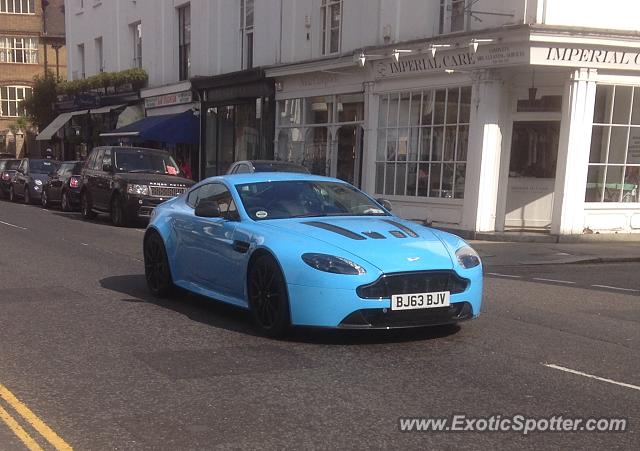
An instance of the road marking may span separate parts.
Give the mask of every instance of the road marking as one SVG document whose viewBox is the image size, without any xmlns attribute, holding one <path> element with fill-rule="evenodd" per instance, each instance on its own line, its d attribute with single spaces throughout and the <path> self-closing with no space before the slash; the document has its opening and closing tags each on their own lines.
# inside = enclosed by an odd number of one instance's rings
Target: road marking
<svg viewBox="0 0 640 451">
<path fill-rule="evenodd" d="M 23 227 L 17 225 L 2 221 L 0 221 L 0 225 L 1 224 L 11 227 L 23 230 L 28 230 L 27 228 Z"/>
<path fill-rule="evenodd" d="M 24 404 L 15 397 L 7 388 L 0 384 L 0 398 L 4 399 L 16 412 L 20 415 L 58 451 L 71 451 L 72 447 L 61 438 Z"/>
<path fill-rule="evenodd" d="M 532 280 L 542 281 L 558 283 L 569 284 L 574 284 L 577 282 L 570 281 L 558 280 L 554 279 L 542 278 L 532 278 Z"/>
<path fill-rule="evenodd" d="M 488 275 L 491 275 L 500 277 L 515 278 L 520 278 L 523 276 L 516 275 L 512 275 L 496 273 L 489 272 Z"/>
<path fill-rule="evenodd" d="M 12 431 L 25 445 L 30 451 L 44 451 L 38 444 L 18 423 L 7 411 L 0 406 L 0 419 L 2 419 Z"/>
<path fill-rule="evenodd" d="M 590 286 L 593 286 L 591 287 L 602 288 L 611 289 L 616 290 L 632 292 L 640 292 L 640 290 L 627 288 L 616 287 L 604 285 L 599 285 L 595 284 Z"/>
<path fill-rule="evenodd" d="M 625 383 L 616 381 L 611 379 L 604 378 L 564 367 L 553 364 L 542 363 L 543 366 L 578 375 L 585 377 L 590 378 L 609 383 L 637 390 L 640 390 L 640 386 Z"/>
</svg>

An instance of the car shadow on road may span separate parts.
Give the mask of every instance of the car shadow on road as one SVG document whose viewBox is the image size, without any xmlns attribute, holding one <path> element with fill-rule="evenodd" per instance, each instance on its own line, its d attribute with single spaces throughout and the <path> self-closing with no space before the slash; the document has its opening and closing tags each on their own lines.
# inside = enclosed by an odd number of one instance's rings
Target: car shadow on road
<svg viewBox="0 0 640 451">
<path fill-rule="evenodd" d="M 103 226 L 114 227 L 112 223 L 108 214 L 99 214 L 93 219 L 84 219 L 80 212 L 65 212 L 53 210 L 50 210 L 53 215 L 63 217 L 69 219 L 87 223 L 94 224 L 99 226 Z M 145 228 L 147 223 L 141 222 L 133 222 L 128 228 Z"/>
<path fill-rule="evenodd" d="M 99 280 L 100 285 L 104 288 L 125 295 L 121 302 L 147 303 L 171 310 L 186 316 L 192 320 L 214 327 L 254 336 L 262 336 L 253 328 L 249 313 L 243 309 L 210 299 L 179 289 L 170 297 L 162 299 L 155 297 L 148 292 L 144 274 L 133 274 L 131 275 L 112 276 Z M 341 330 L 318 328 L 296 327 L 283 339 L 284 341 L 314 344 L 337 345 L 360 345 L 429 340 L 443 338 L 457 333 L 461 328 L 457 325 L 422 328 L 386 330 Z"/>
</svg>

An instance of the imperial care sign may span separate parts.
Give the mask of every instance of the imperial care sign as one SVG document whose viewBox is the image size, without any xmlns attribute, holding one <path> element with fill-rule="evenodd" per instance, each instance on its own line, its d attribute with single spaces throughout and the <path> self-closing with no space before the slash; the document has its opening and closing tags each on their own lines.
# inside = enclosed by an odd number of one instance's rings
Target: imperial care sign
<svg viewBox="0 0 640 451">
<path fill-rule="evenodd" d="M 467 48 L 452 50 L 438 50 L 434 57 L 430 53 L 421 53 L 414 55 L 402 57 L 396 62 L 393 58 L 374 62 L 374 75 L 378 79 L 447 70 L 484 68 L 524 64 L 528 64 L 529 60 L 528 49 L 522 46 L 504 45 L 493 45 L 489 46 L 479 47 L 476 53 L 470 52 Z"/>
<path fill-rule="evenodd" d="M 540 47 L 531 49 L 531 64 L 542 65 L 595 68 L 626 70 L 640 70 L 640 52 L 633 50 L 623 50 L 600 48 L 576 47 Z"/>
</svg>

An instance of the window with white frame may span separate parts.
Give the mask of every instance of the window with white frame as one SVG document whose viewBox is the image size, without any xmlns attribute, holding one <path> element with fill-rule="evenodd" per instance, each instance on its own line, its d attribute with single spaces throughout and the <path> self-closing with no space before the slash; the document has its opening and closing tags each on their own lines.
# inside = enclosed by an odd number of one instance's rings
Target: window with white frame
<svg viewBox="0 0 640 451">
<path fill-rule="evenodd" d="M 376 161 L 375 193 L 384 195 L 438 198 L 463 198 L 464 193 L 468 140 L 471 96 L 471 87 L 461 87 L 436 89 L 386 94 L 380 97 Z"/>
<path fill-rule="evenodd" d="M 322 48 L 322 55 L 328 55 L 340 52 L 341 42 L 342 5 L 342 0 L 322 0 L 321 7 L 322 29 L 322 40 L 321 44 Z"/>
<path fill-rule="evenodd" d="M 96 68 L 97 72 L 104 72 L 105 68 L 104 66 L 103 47 L 103 41 L 102 37 L 100 37 L 95 39 L 95 50 L 96 64 Z"/>
<path fill-rule="evenodd" d="M 470 4 L 472 0 L 440 0 L 440 11 L 439 32 L 440 34 L 453 32 L 464 31 L 467 29 Z"/>
<path fill-rule="evenodd" d="M 596 97 L 593 121 L 588 176 L 585 197 L 585 202 L 640 202 L 640 87 L 636 86 L 598 84 L 596 91 Z"/>
<path fill-rule="evenodd" d="M 0 37 L 0 63 L 13 63 L 36 64 L 38 63 L 38 38 L 5 37 Z"/>
<path fill-rule="evenodd" d="M 0 89 L 0 116 L 5 117 L 15 117 L 24 116 L 26 113 L 25 109 L 21 102 L 32 95 L 32 88 L 24 86 L 2 86 Z"/>
<path fill-rule="evenodd" d="M 249 69 L 253 67 L 254 43 L 254 0 L 240 0 L 241 14 L 241 18 L 240 29 L 242 46 L 241 48 L 242 69 Z"/>
<path fill-rule="evenodd" d="M 0 13 L 19 14 L 35 14 L 35 0 L 0 0 Z"/>
<path fill-rule="evenodd" d="M 133 39 L 133 68 L 142 68 L 142 26 L 140 21 L 136 23 L 131 25 L 131 32 Z"/>
<path fill-rule="evenodd" d="M 80 69 L 79 78 L 83 79 L 86 78 L 85 52 L 85 49 L 84 44 L 79 44 L 77 47 L 78 53 L 79 71 Z"/>
<path fill-rule="evenodd" d="M 188 4 L 179 8 L 178 7 L 179 49 L 179 80 L 186 80 L 190 78 L 191 70 L 190 42 L 191 38 L 191 22 L 190 5 Z"/>
</svg>

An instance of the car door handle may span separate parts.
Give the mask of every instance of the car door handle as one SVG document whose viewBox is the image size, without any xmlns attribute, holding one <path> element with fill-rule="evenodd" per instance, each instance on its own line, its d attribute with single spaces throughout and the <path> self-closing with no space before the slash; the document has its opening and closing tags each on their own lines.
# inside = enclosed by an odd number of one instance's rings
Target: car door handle
<svg viewBox="0 0 640 451">
<path fill-rule="evenodd" d="M 238 240 L 234 240 L 233 243 L 233 249 L 237 252 L 241 253 L 245 253 L 249 250 L 250 244 L 250 243 L 243 241 Z"/>
</svg>

